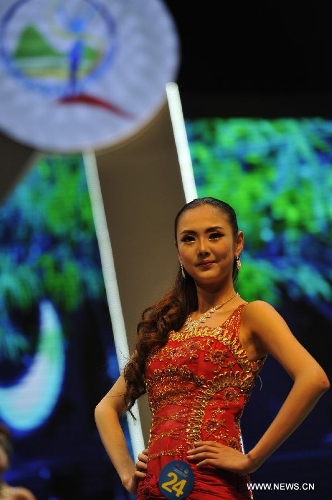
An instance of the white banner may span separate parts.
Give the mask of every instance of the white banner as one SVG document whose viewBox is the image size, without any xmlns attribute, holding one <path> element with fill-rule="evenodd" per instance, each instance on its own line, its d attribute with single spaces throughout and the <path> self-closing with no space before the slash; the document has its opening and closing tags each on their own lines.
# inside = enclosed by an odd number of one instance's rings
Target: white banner
<svg viewBox="0 0 332 500">
<path fill-rule="evenodd" d="M 179 61 L 179 40 L 172 17 L 161 0 L 18 0 L 12 1 L 0 0 L 0 127 L 3 132 L 19 142 L 44 151 L 74 152 L 107 147 L 133 134 L 152 119 L 166 99 L 165 85 L 176 78 Z"/>
</svg>

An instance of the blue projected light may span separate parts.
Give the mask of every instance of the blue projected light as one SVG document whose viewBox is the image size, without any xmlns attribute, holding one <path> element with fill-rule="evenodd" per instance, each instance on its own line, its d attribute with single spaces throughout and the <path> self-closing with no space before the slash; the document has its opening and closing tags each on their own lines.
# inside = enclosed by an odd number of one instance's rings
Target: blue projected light
<svg viewBox="0 0 332 500">
<path fill-rule="evenodd" d="M 36 353 L 27 373 L 14 385 L 7 387 L 0 387 L 0 416 L 9 426 L 21 431 L 29 431 L 41 425 L 51 414 L 58 399 L 61 389 L 64 375 L 65 359 L 62 330 L 59 318 L 52 304 L 43 300 L 40 304 L 40 336 Z"/>
</svg>

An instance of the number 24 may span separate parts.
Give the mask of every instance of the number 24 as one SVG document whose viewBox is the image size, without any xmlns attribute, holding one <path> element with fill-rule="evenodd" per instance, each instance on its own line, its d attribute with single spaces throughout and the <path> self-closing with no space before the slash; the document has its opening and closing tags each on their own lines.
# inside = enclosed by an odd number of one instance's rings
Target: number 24
<svg viewBox="0 0 332 500">
<path fill-rule="evenodd" d="M 176 494 L 176 498 L 183 494 L 183 489 L 187 481 L 184 479 L 178 481 L 178 476 L 174 472 L 170 472 L 166 475 L 173 478 L 169 481 L 166 481 L 162 483 L 161 487 L 165 489 L 167 491 L 171 493 L 173 490 Z"/>
</svg>

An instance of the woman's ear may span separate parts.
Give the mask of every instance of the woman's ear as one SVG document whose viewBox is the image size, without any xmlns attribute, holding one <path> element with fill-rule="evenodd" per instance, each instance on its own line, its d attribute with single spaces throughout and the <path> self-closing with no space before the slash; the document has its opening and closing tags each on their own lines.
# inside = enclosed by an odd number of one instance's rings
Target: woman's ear
<svg viewBox="0 0 332 500">
<path fill-rule="evenodd" d="M 236 255 L 240 255 L 244 247 L 244 235 L 242 231 L 238 231 L 236 239 Z"/>
</svg>

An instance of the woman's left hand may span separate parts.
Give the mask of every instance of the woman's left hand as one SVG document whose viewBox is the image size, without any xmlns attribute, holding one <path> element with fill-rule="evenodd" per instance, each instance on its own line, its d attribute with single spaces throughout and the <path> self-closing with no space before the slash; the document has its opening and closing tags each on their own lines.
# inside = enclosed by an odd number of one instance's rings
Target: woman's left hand
<svg viewBox="0 0 332 500">
<path fill-rule="evenodd" d="M 187 457 L 189 461 L 195 461 L 198 468 L 199 467 L 210 466 L 244 474 L 252 472 L 257 469 L 249 457 L 236 449 L 221 444 L 213 441 L 199 441 L 194 443 L 194 448 L 188 450 Z"/>
<path fill-rule="evenodd" d="M 142 479 L 146 476 L 148 457 L 148 449 L 144 449 L 141 453 L 138 454 L 138 459 L 135 465 L 135 469 L 136 469 L 132 475 L 126 483 L 122 483 L 126 490 L 130 493 L 134 495 L 137 493 L 137 489 L 138 485 L 140 479 Z"/>
<path fill-rule="evenodd" d="M 135 465 L 136 467 L 136 471 L 140 473 L 141 474 L 137 474 L 136 477 L 140 478 L 145 476 L 147 470 L 148 454 L 148 449 L 144 449 L 141 453 L 138 454 L 138 460 Z"/>
</svg>

